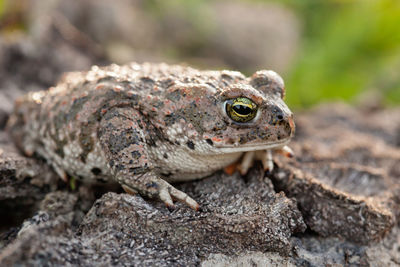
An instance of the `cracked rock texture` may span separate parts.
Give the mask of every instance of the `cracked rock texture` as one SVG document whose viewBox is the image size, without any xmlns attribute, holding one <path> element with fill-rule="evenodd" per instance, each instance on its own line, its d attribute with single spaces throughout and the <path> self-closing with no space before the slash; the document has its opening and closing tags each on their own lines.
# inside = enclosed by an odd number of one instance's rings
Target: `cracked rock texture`
<svg viewBox="0 0 400 267">
<path fill-rule="evenodd" d="M 291 253 L 290 237 L 296 232 L 305 231 L 305 225 L 294 201 L 285 197 L 284 193 L 275 193 L 271 183 L 257 168 L 250 173 L 251 178 L 247 182 L 238 175 L 228 176 L 220 173 L 196 183 L 181 185 L 201 200 L 202 212 L 195 212 L 182 205 L 172 212 L 166 209 L 163 204 L 153 201 L 149 202 L 138 196 L 132 196 L 125 194 L 107 193 L 97 200 L 78 226 L 74 227 L 72 209 L 76 204 L 77 199 L 76 195 L 60 191 L 48 194 L 41 204 L 41 211 L 25 222 L 18 234 L 16 240 L 2 251 L 0 258 L 0 264 L 39 264 L 46 262 L 53 264 L 78 264 L 90 265 L 94 260 L 101 265 L 118 264 L 124 265 L 148 263 L 150 265 L 165 265 L 176 264 L 181 266 L 197 264 L 212 254 L 221 254 L 232 255 L 249 251 L 269 251 L 287 255 Z M 59 205 L 65 203 L 64 207 Z"/>
<path fill-rule="evenodd" d="M 298 132 L 291 146 L 297 155 L 293 160 L 275 156 L 276 167 L 273 173 L 265 174 L 257 164 L 245 178 L 237 173 L 231 176 L 219 172 L 205 179 L 176 185 L 196 199 L 201 206 L 201 212 L 195 212 L 179 204 L 177 209 L 170 211 L 161 203 L 122 193 L 114 188 L 87 187 L 78 184 L 75 191 L 56 179 L 54 174 L 40 161 L 22 157 L 9 142 L 5 133 L 1 133 L 0 182 L 2 211 L 12 203 L 7 213 L 11 219 L 1 225 L 0 266 L 19 265 L 101 265 L 201 266 L 240 266 L 255 265 L 318 266 L 331 264 L 373 266 L 395 266 L 400 264 L 399 196 L 400 152 L 398 138 L 400 130 L 400 110 L 361 111 L 342 104 L 324 105 L 309 112 L 297 115 Z"/>
<path fill-rule="evenodd" d="M 272 178 L 277 187 L 285 192 L 288 196 L 296 198 L 309 228 L 323 236 L 338 236 L 362 244 L 379 240 L 389 232 L 398 220 L 400 199 L 400 150 L 396 140 L 398 134 L 400 122 L 400 109 L 387 110 L 371 113 L 358 112 L 345 105 L 338 104 L 323 106 L 313 112 L 299 117 L 297 121 L 299 131 L 292 146 L 298 156 L 294 161 L 279 158 L 277 162 L 279 167 Z"/>
</svg>

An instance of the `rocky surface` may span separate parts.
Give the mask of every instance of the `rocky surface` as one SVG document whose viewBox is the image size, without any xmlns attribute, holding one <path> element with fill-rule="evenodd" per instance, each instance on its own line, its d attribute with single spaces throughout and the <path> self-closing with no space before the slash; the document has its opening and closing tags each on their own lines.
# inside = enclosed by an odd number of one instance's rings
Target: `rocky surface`
<svg viewBox="0 0 400 267">
<path fill-rule="evenodd" d="M 299 130 L 296 137 L 296 141 L 292 146 L 298 156 L 295 161 L 289 163 L 283 159 L 278 160 L 279 169 L 274 175 L 273 180 L 278 188 L 297 200 L 310 229 L 324 236 L 339 236 L 362 244 L 366 244 L 375 240 L 379 240 L 389 232 L 396 222 L 399 214 L 400 176 L 399 164 L 400 160 L 400 150 L 396 142 L 400 123 L 400 109 L 390 111 L 386 110 L 372 113 L 367 112 L 363 113 L 344 105 L 327 105 L 311 113 L 300 117 L 297 121 Z"/>
<path fill-rule="evenodd" d="M 304 231 L 306 227 L 294 201 L 285 197 L 283 193 L 275 193 L 270 180 L 264 180 L 264 174 L 255 168 L 250 174 L 247 182 L 238 175 L 230 176 L 221 173 L 195 183 L 181 185 L 200 201 L 202 209 L 199 213 L 180 205 L 175 211 L 169 211 L 162 203 L 144 200 L 141 196 L 132 196 L 125 194 L 107 193 L 95 202 L 80 224 L 74 227 L 74 207 L 78 206 L 76 194 L 60 191 L 49 193 L 40 205 L 40 211 L 32 218 L 27 220 L 19 231 L 15 241 L 3 250 L 0 257 L 0 265 L 23 264 L 40 264 L 44 261 L 53 264 L 70 264 L 79 263 L 87 266 L 94 261 L 105 265 L 117 263 L 123 265 L 146 263 L 153 265 L 165 265 L 176 264 L 181 266 L 198 264 L 205 258 L 214 253 L 231 255 L 248 251 L 273 251 L 287 256 L 291 251 L 290 238 L 293 233 Z"/>
<path fill-rule="evenodd" d="M 32 215 L 35 211 L 39 209 L 39 203 L 50 190 L 55 190 L 57 183 L 57 179 L 52 175 L 49 167 L 41 161 L 25 157 L 19 154 L 15 147 L 9 139 L 5 132 L 0 132 L 0 215 L 1 219 L 0 229 L 1 233 L 14 225 L 22 223 L 22 221 Z M 7 238 L 4 237 L 0 242 L 0 249 L 3 245 Z M 11 229 L 10 234 L 13 232 Z"/>
<path fill-rule="evenodd" d="M 90 188 L 78 184 L 75 191 L 63 184 L 54 182 L 55 175 L 40 162 L 18 155 L 3 133 L 1 164 L 1 193 L 0 205 L 14 204 L 10 215 L 12 223 L 2 223 L 0 265 L 24 264 L 41 265 L 45 264 L 115 265 L 130 265 L 134 264 L 163 266 L 172 265 L 232 266 L 273 264 L 292 266 L 318 266 L 327 264 L 393 266 L 400 264 L 399 195 L 399 170 L 400 150 L 398 140 L 400 122 L 398 109 L 368 112 L 357 110 L 341 104 L 325 106 L 297 116 L 298 133 L 292 145 L 297 156 L 292 160 L 276 156 L 276 168 L 272 174 L 264 174 L 256 165 L 245 178 L 237 173 L 231 176 L 219 172 L 203 180 L 179 184 L 178 188 L 193 196 L 201 206 L 201 211 L 195 212 L 179 204 L 177 210 L 169 211 L 159 202 L 128 195 L 108 188 Z M 23 169 L 32 169 L 33 165 L 42 172 L 20 173 Z M 50 177 L 40 183 L 29 177 Z M 27 220 L 21 224 L 21 216 Z M 107 189 L 112 191 L 101 196 Z M 26 200 L 30 203 L 28 210 Z"/>
</svg>

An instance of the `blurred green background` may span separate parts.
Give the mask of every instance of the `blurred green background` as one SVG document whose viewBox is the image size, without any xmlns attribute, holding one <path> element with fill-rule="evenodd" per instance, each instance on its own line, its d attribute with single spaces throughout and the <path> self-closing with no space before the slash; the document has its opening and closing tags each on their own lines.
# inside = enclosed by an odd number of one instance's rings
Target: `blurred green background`
<svg viewBox="0 0 400 267">
<path fill-rule="evenodd" d="M 308 106 L 322 100 L 339 99 L 351 100 L 368 90 L 375 90 L 377 97 L 383 97 L 387 104 L 400 103 L 400 1 L 387 0 L 341 1 L 318 1 L 312 0 L 296 1 L 283 1 L 295 9 L 302 19 L 305 25 L 302 39 L 301 50 L 293 66 L 290 70 L 286 80 L 291 92 L 288 96 L 289 103 L 298 106 Z"/>
<path fill-rule="evenodd" d="M 77 47 L 72 38 L 65 38 L 63 27 L 59 23 L 67 21 L 74 30 L 78 31 L 100 52 L 83 64 L 69 65 L 59 71 L 88 68 L 85 64 L 102 62 L 155 61 L 182 62 L 202 68 L 228 68 L 241 71 L 248 75 L 261 68 L 278 70 L 286 82 L 288 104 L 295 109 L 307 108 L 320 102 L 342 100 L 357 104 L 366 102 L 390 106 L 400 104 L 400 0 L 285 0 L 263 1 L 259 0 L 225 1 L 198 0 L 98 1 L 91 0 L 79 1 L 14 1 L 0 0 L 0 15 L 1 39 L 8 39 L 17 32 L 33 36 L 35 44 L 46 38 L 35 38 L 35 34 L 44 35 L 43 24 L 55 25 L 64 41 Z M 48 20 L 49 14 L 58 14 Z"/>
</svg>

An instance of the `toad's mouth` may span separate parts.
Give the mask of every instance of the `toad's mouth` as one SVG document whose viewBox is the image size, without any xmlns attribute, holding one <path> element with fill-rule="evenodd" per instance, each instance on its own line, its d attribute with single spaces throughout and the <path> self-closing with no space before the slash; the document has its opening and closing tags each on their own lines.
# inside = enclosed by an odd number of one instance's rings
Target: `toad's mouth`
<svg viewBox="0 0 400 267">
<path fill-rule="evenodd" d="M 260 144 L 253 144 L 233 145 L 226 145 L 218 147 L 216 147 L 219 152 L 224 153 L 246 152 L 253 151 L 262 150 L 275 149 L 280 148 L 286 145 L 290 142 L 290 138 L 283 140 L 277 142 Z"/>
</svg>

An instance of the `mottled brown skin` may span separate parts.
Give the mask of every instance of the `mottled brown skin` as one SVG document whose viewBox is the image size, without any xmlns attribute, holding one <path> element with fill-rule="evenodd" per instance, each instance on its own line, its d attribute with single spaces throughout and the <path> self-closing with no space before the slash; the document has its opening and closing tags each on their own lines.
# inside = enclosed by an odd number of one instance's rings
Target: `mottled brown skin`
<svg viewBox="0 0 400 267">
<path fill-rule="evenodd" d="M 172 198 L 185 202 L 193 208 L 198 209 L 197 202 L 172 186 L 167 182 L 182 181 L 204 177 L 243 158 L 239 170 L 245 174 L 254 159 L 261 159 L 266 169 L 272 168 L 271 151 L 283 151 L 290 154 L 286 146 L 294 132 L 293 116 L 283 101 L 284 91 L 282 79 L 273 71 L 259 71 L 248 79 L 239 72 L 227 71 L 202 71 L 177 65 L 133 63 L 125 66 L 112 65 L 104 68 L 94 67 L 88 72 L 67 74 L 57 86 L 48 90 L 29 94 L 17 100 L 14 113 L 11 117 L 8 126 L 10 132 L 19 147 L 28 155 L 35 153 L 45 158 L 63 179 L 67 179 L 67 173 L 86 182 L 119 182 L 127 192 L 137 192 L 150 197 L 158 197 L 169 206 L 173 206 Z M 226 112 L 224 101 L 244 96 L 257 104 L 257 116 L 249 122 L 235 122 Z"/>
</svg>

